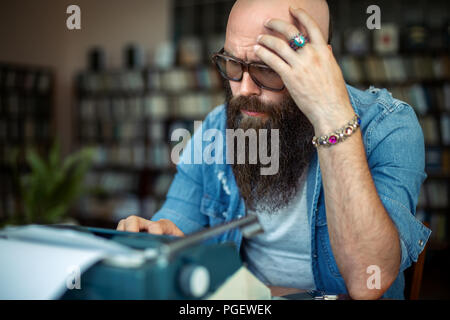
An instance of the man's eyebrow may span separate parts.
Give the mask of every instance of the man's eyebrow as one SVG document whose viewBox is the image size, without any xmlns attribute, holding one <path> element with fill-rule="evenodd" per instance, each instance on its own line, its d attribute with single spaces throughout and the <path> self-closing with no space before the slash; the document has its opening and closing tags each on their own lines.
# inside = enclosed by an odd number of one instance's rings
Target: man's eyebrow
<svg viewBox="0 0 450 320">
<path fill-rule="evenodd" d="M 231 57 L 242 60 L 242 59 L 239 58 L 235 56 L 229 52 L 224 49 L 223 51 L 224 53 L 225 54 Z M 252 61 L 250 62 L 260 64 L 263 65 L 267 65 L 261 60 L 257 60 L 256 61 Z"/>
</svg>

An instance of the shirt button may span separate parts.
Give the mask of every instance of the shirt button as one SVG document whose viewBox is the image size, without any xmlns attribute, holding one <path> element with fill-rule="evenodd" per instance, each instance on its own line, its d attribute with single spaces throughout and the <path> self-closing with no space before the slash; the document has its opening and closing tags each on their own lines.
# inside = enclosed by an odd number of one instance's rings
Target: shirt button
<svg viewBox="0 0 450 320">
<path fill-rule="evenodd" d="M 226 217 L 226 212 L 223 212 L 222 215 L 225 219 Z"/>
<path fill-rule="evenodd" d="M 421 238 L 418 243 L 419 243 L 420 246 L 423 246 L 424 244 L 424 242 Z"/>
<path fill-rule="evenodd" d="M 316 258 L 318 257 L 317 254 L 314 254 L 313 257 Z"/>
</svg>

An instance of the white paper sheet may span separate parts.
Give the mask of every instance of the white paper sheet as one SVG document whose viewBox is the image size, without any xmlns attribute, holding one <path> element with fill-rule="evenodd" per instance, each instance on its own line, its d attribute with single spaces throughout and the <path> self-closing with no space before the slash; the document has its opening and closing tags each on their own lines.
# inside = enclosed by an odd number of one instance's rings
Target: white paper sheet
<svg viewBox="0 0 450 320">
<path fill-rule="evenodd" d="M 132 254 L 134 251 L 124 246 L 92 235 L 64 229 L 58 229 L 41 226 L 27 226 L 16 228 L 7 228 L 0 231 L 0 299 L 31 299 L 35 300 L 58 299 L 71 284 L 75 284 L 76 276 L 79 272 L 81 278 L 83 272 L 100 260 L 111 255 L 119 254 Z"/>
<path fill-rule="evenodd" d="M 8 227 L 0 231 L 0 237 L 4 236 L 10 239 L 13 239 L 61 246 L 82 249 L 94 249 L 106 251 L 112 254 L 126 254 L 131 252 L 130 248 L 116 242 L 110 241 L 86 232 L 80 232 L 72 229 L 56 228 L 40 225 L 26 225 L 28 226 L 12 227 Z"/>
<path fill-rule="evenodd" d="M 67 289 L 66 284 L 68 280 L 74 278 L 72 272 L 74 267 L 79 269 L 81 273 L 103 257 L 104 253 L 99 250 L 87 250 L 61 247 L 15 240 L 8 240 L 0 239 L 0 253 L 1 257 L 0 268 L 0 299 L 6 300 L 13 299 L 30 299 L 35 300 L 58 299 Z"/>
</svg>

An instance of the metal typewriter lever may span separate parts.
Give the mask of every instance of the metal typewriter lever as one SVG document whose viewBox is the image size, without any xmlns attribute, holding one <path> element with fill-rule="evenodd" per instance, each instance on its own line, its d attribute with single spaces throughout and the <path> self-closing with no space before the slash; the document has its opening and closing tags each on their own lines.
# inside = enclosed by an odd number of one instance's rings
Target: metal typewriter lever
<svg viewBox="0 0 450 320">
<path fill-rule="evenodd" d="M 256 215 L 249 214 L 239 219 L 238 219 L 206 229 L 196 232 L 179 239 L 166 244 L 159 249 L 161 249 L 160 253 L 168 257 L 188 247 L 190 247 L 210 238 L 224 233 L 235 228 L 240 228 L 243 236 L 248 238 L 264 231 L 261 226 Z"/>
</svg>

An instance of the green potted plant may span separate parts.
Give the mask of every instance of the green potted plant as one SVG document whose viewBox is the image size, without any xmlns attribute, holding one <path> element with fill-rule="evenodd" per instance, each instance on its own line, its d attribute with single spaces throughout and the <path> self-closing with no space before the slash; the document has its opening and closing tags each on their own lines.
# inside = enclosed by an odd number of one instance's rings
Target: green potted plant
<svg viewBox="0 0 450 320">
<path fill-rule="evenodd" d="M 92 149 L 83 149 L 70 155 L 64 159 L 61 158 L 59 144 L 54 142 L 47 157 L 42 157 L 36 151 L 31 149 L 26 152 L 26 163 L 30 171 L 23 175 L 16 175 L 18 183 L 19 197 L 22 209 L 22 214 L 17 214 L 10 219 L 7 224 L 52 224 L 65 222 L 68 218 L 69 209 L 80 196 L 85 192 L 84 185 L 84 178 L 91 165 L 94 153 Z"/>
</svg>

